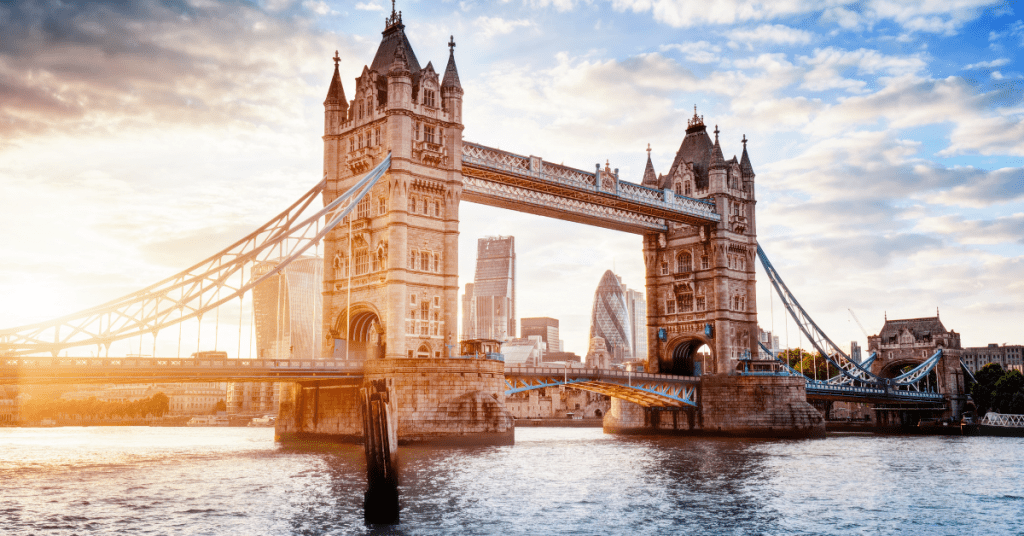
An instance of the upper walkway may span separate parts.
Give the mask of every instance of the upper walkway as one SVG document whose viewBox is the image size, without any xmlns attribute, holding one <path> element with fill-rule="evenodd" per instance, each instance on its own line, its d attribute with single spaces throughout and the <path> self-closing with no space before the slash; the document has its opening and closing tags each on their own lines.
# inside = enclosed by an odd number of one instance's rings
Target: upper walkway
<svg viewBox="0 0 1024 536">
<path fill-rule="evenodd" d="M 464 142 L 462 155 L 463 199 L 472 202 L 638 234 L 655 231 L 665 231 L 669 221 L 697 225 L 719 222 L 721 218 L 713 202 L 676 195 L 673 191 L 654 189 L 618 179 L 618 175 L 598 170 L 589 172 L 548 162 L 537 156 L 524 156 L 470 142 Z"/>
</svg>

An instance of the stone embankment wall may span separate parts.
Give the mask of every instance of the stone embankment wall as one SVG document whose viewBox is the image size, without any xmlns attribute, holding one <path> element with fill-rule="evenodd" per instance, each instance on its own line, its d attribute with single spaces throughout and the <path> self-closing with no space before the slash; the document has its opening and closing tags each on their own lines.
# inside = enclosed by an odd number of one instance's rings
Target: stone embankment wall
<svg viewBox="0 0 1024 536">
<path fill-rule="evenodd" d="M 672 433 L 700 435 L 758 437 L 815 437 L 824 435 L 824 418 L 806 401 L 805 384 L 800 378 L 774 377 L 708 375 L 702 376 L 698 394 L 699 408 L 687 409 L 665 408 L 644 408 L 632 403 L 614 399 L 604 422 L 604 430 L 609 433 L 656 434 Z"/>
<path fill-rule="evenodd" d="M 502 362 L 482 359 L 384 359 L 367 361 L 364 368 L 366 381 L 386 378 L 394 380 L 394 391 L 391 395 L 397 410 L 398 443 L 423 442 L 449 444 L 510 444 L 514 442 L 514 420 L 504 406 L 504 366 Z M 358 386 L 343 386 L 331 387 L 293 384 L 282 392 L 282 399 L 276 434 L 279 440 L 299 439 L 311 440 L 362 441 L 362 424 L 358 400 Z"/>
</svg>

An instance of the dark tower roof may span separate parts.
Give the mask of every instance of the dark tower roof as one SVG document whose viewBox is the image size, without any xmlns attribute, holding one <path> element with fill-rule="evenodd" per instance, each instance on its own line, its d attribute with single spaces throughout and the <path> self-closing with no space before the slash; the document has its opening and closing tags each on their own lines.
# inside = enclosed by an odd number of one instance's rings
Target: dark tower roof
<svg viewBox="0 0 1024 536">
<path fill-rule="evenodd" d="M 386 28 L 382 33 L 382 40 L 371 64 L 370 69 L 376 72 L 381 76 L 387 76 L 399 48 L 403 50 L 407 67 L 412 74 L 414 86 L 418 84 L 419 75 L 421 68 L 405 33 L 400 12 L 396 13 L 393 8 L 391 16 L 386 21 Z"/>
<path fill-rule="evenodd" d="M 461 89 L 461 85 L 458 74 L 454 58 L 454 51 L 455 43 L 452 35 L 449 44 L 450 54 L 441 86 L 443 88 L 456 88 Z"/>
<path fill-rule="evenodd" d="M 340 59 L 338 55 L 338 51 L 336 51 L 334 59 L 335 61 L 335 67 L 332 80 L 330 84 L 324 104 L 341 104 L 343 109 L 347 108 L 348 103 L 345 95 L 339 71 L 339 65 Z"/>
<path fill-rule="evenodd" d="M 688 127 L 684 138 L 672 164 L 671 173 L 675 173 L 687 162 L 692 163 L 694 171 L 697 188 L 706 188 L 708 184 L 708 173 L 713 145 L 706 131 L 702 116 L 698 116 L 695 108 L 693 118 L 688 121 Z"/>
<path fill-rule="evenodd" d="M 650 155 L 650 146 L 648 143 L 648 157 L 641 184 L 648 187 L 654 188 L 658 188 L 658 178 L 653 166 L 653 164 Z"/>
<path fill-rule="evenodd" d="M 742 140 L 743 150 L 740 162 L 741 172 L 744 178 L 753 178 L 755 175 L 747 151 L 746 145 L 748 140 L 746 139 L 745 133 Z"/>
</svg>

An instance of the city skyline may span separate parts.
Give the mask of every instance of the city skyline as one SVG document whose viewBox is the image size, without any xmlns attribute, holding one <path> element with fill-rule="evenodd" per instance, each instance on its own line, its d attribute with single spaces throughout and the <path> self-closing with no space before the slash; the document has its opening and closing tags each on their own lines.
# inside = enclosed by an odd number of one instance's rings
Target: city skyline
<svg viewBox="0 0 1024 536">
<path fill-rule="evenodd" d="M 667 172 L 695 103 L 709 125 L 719 125 L 726 158 L 741 152 L 740 137 L 746 134 L 757 181 L 759 238 L 783 277 L 816 321 L 837 341 L 865 340 L 846 308 L 853 309 L 872 335 L 890 318 L 923 318 L 940 306 L 945 326 L 962 334 L 964 346 L 1022 342 L 1017 332 L 1024 308 L 1024 188 L 1020 61 L 1014 53 L 1024 38 L 1020 12 L 995 2 L 961 2 L 946 12 L 920 2 L 896 11 L 883 2 L 843 3 L 824 9 L 785 4 L 770 8 L 689 11 L 681 1 L 583 3 L 562 0 L 490 4 L 400 2 L 413 46 L 424 62 L 442 63 L 451 34 L 465 92 L 465 139 L 585 169 L 608 160 L 625 181 L 640 182 L 649 142 L 656 172 Z M 321 175 L 322 99 L 330 79 L 333 51 L 338 48 L 346 90 L 371 57 L 383 28 L 384 3 L 271 2 L 241 7 L 213 2 L 181 13 L 159 5 L 69 4 L 57 11 L 33 10 L 30 3 L 12 4 L 0 27 L 12 40 L 0 50 L 0 133 L 0 224 L 8 244 L 0 254 L 0 292 L 8 305 L 0 314 L 2 328 L 63 316 L 139 289 L 190 265 L 246 234 L 306 191 Z M 593 284 L 611 266 L 630 288 L 645 288 L 639 237 L 465 203 L 461 207 L 460 289 L 472 278 L 473 242 L 482 236 L 515 234 L 520 239 L 517 317 L 559 317 L 567 350 L 584 354 Z M 781 334 L 781 305 L 771 309 L 766 277 L 757 274 L 760 327 Z"/>
</svg>

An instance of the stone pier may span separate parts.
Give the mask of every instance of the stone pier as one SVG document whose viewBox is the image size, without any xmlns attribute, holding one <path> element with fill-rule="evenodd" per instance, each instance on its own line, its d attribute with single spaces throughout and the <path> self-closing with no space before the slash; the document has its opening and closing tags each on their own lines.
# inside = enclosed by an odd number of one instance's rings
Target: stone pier
<svg viewBox="0 0 1024 536">
<path fill-rule="evenodd" d="M 819 437 L 825 434 L 824 418 L 806 400 L 805 385 L 803 379 L 787 377 L 707 375 L 702 377 L 698 395 L 699 408 L 648 408 L 613 398 L 611 407 L 604 419 L 605 433 L 662 435 L 666 434 L 749 437 Z"/>
<path fill-rule="evenodd" d="M 486 359 L 461 359 L 430 358 L 426 359 L 390 359 L 368 360 L 365 365 L 365 382 L 387 378 L 394 382 L 394 402 L 397 412 L 397 432 L 399 444 L 422 443 L 451 445 L 510 444 L 514 443 L 514 420 L 504 406 L 504 363 Z M 276 433 L 278 441 L 302 440 L 352 442 L 362 442 L 363 434 L 357 385 L 335 386 L 308 384 L 292 384 L 283 393 Z"/>
</svg>

